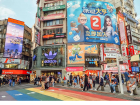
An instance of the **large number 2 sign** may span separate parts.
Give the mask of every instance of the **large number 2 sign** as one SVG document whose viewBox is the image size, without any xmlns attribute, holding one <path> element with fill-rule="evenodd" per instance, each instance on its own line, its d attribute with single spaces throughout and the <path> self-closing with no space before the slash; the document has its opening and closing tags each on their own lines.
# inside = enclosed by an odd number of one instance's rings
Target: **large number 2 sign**
<svg viewBox="0 0 140 105">
<path fill-rule="evenodd" d="M 94 30 L 100 30 L 101 28 L 101 20 L 99 16 L 91 16 L 90 20 L 91 22 L 91 28 Z"/>
</svg>

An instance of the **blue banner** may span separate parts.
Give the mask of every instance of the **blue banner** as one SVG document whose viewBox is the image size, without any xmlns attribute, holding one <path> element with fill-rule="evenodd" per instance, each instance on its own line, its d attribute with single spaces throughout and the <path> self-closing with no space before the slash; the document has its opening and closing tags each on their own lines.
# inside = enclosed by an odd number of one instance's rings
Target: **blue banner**
<svg viewBox="0 0 140 105">
<path fill-rule="evenodd" d="M 132 72 L 139 72 L 139 67 L 132 67 Z"/>
<path fill-rule="evenodd" d="M 117 29 L 116 10 L 113 5 L 107 2 L 103 2 L 90 0 L 78 0 L 74 1 L 67 1 L 67 28 L 68 36 L 67 34 L 68 42 L 68 43 L 81 42 L 91 42 L 106 43 L 110 43 L 120 45 L 119 34 L 118 36 Z"/>
</svg>

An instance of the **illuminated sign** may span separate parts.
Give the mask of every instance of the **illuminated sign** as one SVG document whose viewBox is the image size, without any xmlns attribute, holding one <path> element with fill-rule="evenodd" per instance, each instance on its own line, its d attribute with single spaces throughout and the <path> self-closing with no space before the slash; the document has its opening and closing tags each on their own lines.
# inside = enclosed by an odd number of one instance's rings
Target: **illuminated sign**
<svg viewBox="0 0 140 105">
<path fill-rule="evenodd" d="M 8 17 L 8 21 L 7 30 L 6 37 L 5 46 L 3 58 L 4 57 L 17 58 L 21 58 L 22 52 L 23 38 L 24 26 L 24 22 L 9 18 Z"/>
<path fill-rule="evenodd" d="M 67 28 L 68 36 L 67 34 L 68 43 L 81 42 L 90 42 L 107 43 L 111 43 L 115 44 L 120 45 L 119 35 L 118 35 L 116 15 L 116 11 L 115 7 L 111 4 L 107 2 L 96 1 L 90 0 L 78 0 L 76 1 L 67 1 Z"/>
<path fill-rule="evenodd" d="M 44 53 L 46 54 L 44 54 L 45 56 L 48 60 L 45 60 L 44 63 L 56 63 L 58 61 L 56 60 L 52 60 L 57 56 L 57 52 L 53 54 L 52 55 L 52 51 L 50 51 L 49 54 Z"/>
</svg>

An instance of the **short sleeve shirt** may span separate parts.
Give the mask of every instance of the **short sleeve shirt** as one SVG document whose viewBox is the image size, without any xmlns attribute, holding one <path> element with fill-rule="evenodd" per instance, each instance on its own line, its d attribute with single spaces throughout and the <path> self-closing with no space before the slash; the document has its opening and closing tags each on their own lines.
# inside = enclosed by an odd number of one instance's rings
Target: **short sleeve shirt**
<svg viewBox="0 0 140 105">
<path fill-rule="evenodd" d="M 133 78 L 134 79 L 130 78 L 130 81 L 132 85 L 135 81 L 135 84 L 133 85 L 138 85 L 136 84 L 136 80 L 137 79 Z"/>
<path fill-rule="evenodd" d="M 128 76 L 129 75 L 128 72 L 125 72 L 124 74 L 126 82 L 130 79 Z"/>
</svg>

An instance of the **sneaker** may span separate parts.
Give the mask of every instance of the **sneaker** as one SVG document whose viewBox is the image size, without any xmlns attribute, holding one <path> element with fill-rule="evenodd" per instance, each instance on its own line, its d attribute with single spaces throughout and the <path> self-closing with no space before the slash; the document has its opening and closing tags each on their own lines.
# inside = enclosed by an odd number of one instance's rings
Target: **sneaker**
<svg viewBox="0 0 140 105">
<path fill-rule="evenodd" d="M 112 92 L 115 93 L 116 93 L 116 91 Z"/>
<path fill-rule="evenodd" d="M 96 88 L 95 91 L 97 91 Z"/>
<path fill-rule="evenodd" d="M 133 96 L 132 92 L 130 95 Z"/>
</svg>

